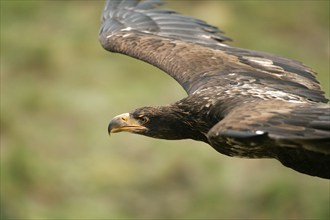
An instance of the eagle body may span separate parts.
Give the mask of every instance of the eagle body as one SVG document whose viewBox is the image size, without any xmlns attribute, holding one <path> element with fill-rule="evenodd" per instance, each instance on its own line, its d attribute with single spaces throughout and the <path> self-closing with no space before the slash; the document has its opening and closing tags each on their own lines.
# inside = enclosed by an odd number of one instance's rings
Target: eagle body
<svg viewBox="0 0 330 220">
<path fill-rule="evenodd" d="M 166 106 L 144 107 L 112 118 L 108 128 L 109 133 L 126 131 L 155 138 L 176 140 L 181 139 L 191 139 L 205 142 L 221 153 L 229 156 L 253 158 L 275 158 L 284 165 L 302 173 L 330 179 L 330 106 L 312 70 L 299 62 L 267 53 L 228 46 L 225 42 L 230 40 L 217 28 L 197 19 L 179 14 L 172 10 L 157 8 L 163 2 L 159 0 L 108 0 L 102 16 L 102 24 L 99 35 L 102 46 L 108 51 L 125 54 L 151 64 L 161 69 L 177 81 L 189 95 L 181 100 Z"/>
</svg>

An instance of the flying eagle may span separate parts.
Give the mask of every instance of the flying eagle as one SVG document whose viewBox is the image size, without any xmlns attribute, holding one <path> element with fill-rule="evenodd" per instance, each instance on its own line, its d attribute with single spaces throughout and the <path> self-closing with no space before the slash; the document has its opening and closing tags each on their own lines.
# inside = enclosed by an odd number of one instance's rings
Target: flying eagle
<svg viewBox="0 0 330 220">
<path fill-rule="evenodd" d="M 230 39 L 223 35 L 222 31 L 204 21 L 191 17 L 182 15 L 170 9 L 158 8 L 164 3 L 160 0 L 107 0 L 102 17 L 102 23 L 99 34 L 99 39 L 103 47 L 109 51 L 128 55 L 156 66 L 171 76 L 184 88 L 188 96 L 170 105 L 138 108 L 129 113 L 118 115 L 111 120 L 108 129 L 109 134 L 124 131 L 156 138 L 173 140 L 184 139 L 191 139 L 205 142 L 221 153 L 229 156 L 251 158 L 275 158 L 284 165 L 302 173 L 330 179 L 330 106 L 312 70 L 300 62 L 267 53 L 234 47 L 226 44 Z"/>
</svg>

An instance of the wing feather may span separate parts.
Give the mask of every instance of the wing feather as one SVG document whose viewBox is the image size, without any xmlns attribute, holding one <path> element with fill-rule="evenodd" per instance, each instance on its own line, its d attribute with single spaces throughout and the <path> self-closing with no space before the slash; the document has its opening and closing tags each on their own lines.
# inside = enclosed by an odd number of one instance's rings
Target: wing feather
<svg viewBox="0 0 330 220">
<path fill-rule="evenodd" d="M 213 127 L 208 133 L 208 138 L 210 143 L 217 151 L 230 156 L 234 156 L 254 158 L 276 158 L 284 165 L 300 172 L 325 178 L 330 178 L 330 106 L 326 104 L 313 105 L 307 103 L 301 104 L 276 101 L 262 101 L 239 106 L 231 111 L 227 116 Z"/>
<path fill-rule="evenodd" d="M 179 14 L 172 10 L 157 7 L 164 3 L 160 0 L 108 0 L 104 9 L 99 37 L 102 46 L 107 50 L 124 54 L 147 62 L 161 69 L 171 76 L 190 94 L 202 89 L 219 86 L 223 86 L 223 91 L 229 91 L 234 88 L 238 91 L 244 91 L 244 87 L 253 86 L 252 82 L 271 91 L 275 89 L 287 94 L 296 96 L 316 102 L 327 102 L 313 71 L 299 62 L 289 59 L 283 58 L 267 53 L 237 48 L 225 45 L 224 42 L 230 40 L 222 34 L 221 30 L 199 19 Z M 237 91 L 234 95 L 240 95 Z"/>
<path fill-rule="evenodd" d="M 254 138 L 267 137 L 265 146 L 258 146 L 254 142 L 255 147 L 260 148 L 260 153 L 258 157 L 273 157 L 273 152 L 271 146 L 279 146 L 279 148 L 284 148 L 299 145 L 300 148 L 311 151 L 326 154 L 330 156 L 330 106 L 327 104 L 321 104 L 315 105 L 307 103 L 291 103 L 283 101 L 270 100 L 266 101 L 263 100 L 246 104 L 240 105 L 233 109 L 217 124 L 209 131 L 208 135 L 213 145 L 217 146 L 221 142 L 225 143 L 229 141 L 236 142 L 241 142 L 241 145 L 245 145 L 250 146 L 253 141 L 246 141 L 247 137 Z M 250 147 L 246 147 L 246 152 L 236 152 L 241 156 L 247 156 L 251 153 L 255 154 L 255 149 Z M 235 154 L 235 146 L 228 149 L 234 151 L 229 154 Z M 328 145 L 321 144 L 317 141 L 327 141 Z"/>
</svg>

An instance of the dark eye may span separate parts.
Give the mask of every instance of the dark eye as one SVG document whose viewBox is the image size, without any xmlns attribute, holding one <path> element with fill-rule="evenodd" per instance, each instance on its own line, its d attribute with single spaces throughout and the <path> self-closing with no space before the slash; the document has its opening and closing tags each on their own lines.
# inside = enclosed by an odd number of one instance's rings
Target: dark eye
<svg viewBox="0 0 330 220">
<path fill-rule="evenodd" d="M 139 119 L 143 124 L 144 124 L 148 122 L 149 122 L 149 118 L 145 116 L 141 115 L 140 114 Z"/>
</svg>

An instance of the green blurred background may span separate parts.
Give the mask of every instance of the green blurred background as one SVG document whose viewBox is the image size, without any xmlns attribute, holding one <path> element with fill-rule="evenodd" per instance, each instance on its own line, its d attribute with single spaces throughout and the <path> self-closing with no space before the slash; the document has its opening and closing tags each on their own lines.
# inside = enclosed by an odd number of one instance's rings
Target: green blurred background
<svg viewBox="0 0 330 220">
<path fill-rule="evenodd" d="M 219 154 L 208 145 L 187 140 L 181 141 L 171 141 L 157 140 L 125 133 L 108 137 L 107 124 L 113 116 L 141 106 L 167 104 L 183 98 L 185 94 L 182 88 L 173 80 L 154 67 L 121 55 L 109 53 L 103 50 L 98 41 L 99 18 L 103 9 L 104 1 L 1 1 L 1 219 L 81 219 L 158 218 L 212 218 L 329 219 L 329 181 L 301 174 L 286 168 L 274 160 L 260 160 L 232 158 Z M 183 13 L 206 20 L 211 24 L 221 27 L 234 41 L 231 45 L 274 53 L 299 60 L 310 66 L 317 72 L 323 88 L 329 97 L 329 1 L 170 1 L 167 6 Z"/>
</svg>

